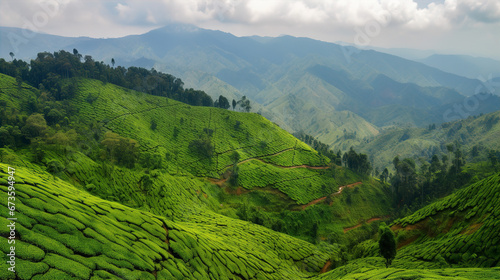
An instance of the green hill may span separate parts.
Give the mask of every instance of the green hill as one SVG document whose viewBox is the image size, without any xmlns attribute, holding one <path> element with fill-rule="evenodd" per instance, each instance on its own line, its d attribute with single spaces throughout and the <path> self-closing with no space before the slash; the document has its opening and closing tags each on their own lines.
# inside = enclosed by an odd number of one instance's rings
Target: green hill
<svg viewBox="0 0 500 280">
<path fill-rule="evenodd" d="M 19 243 L 31 244 L 38 257 L 19 255 L 22 271 L 27 266 L 34 269 L 17 277 L 30 280 L 32 275 L 53 279 L 71 276 L 86 279 L 88 275 L 105 278 L 111 275 L 133 279 L 146 279 L 157 273 L 159 279 L 169 279 L 169 273 L 197 279 L 211 273 L 214 280 L 228 277 L 278 279 L 310 276 L 318 273 L 328 260 L 331 252 L 323 252 L 310 243 L 291 236 L 314 242 L 319 238 L 348 243 L 342 232 L 343 228 L 371 218 L 388 215 L 388 189 L 376 181 L 365 179 L 344 168 L 330 165 L 328 159 L 258 114 L 234 112 L 216 108 L 192 106 L 162 97 L 149 95 L 93 80 L 77 79 L 72 97 L 63 101 L 56 101 L 50 98 L 51 93 L 22 84 L 19 88 L 14 78 L 0 74 L 0 100 L 4 106 L 2 112 L 3 116 L 10 114 L 8 119 L 2 119 L 2 147 L 0 151 L 4 179 L 8 164 L 16 168 L 19 194 Z M 144 237 L 152 242 L 144 242 L 155 254 L 146 249 L 117 248 L 122 244 Z M 189 237 L 177 236 L 166 247 L 162 221 L 169 232 L 175 232 L 176 226 Z M 261 246 L 267 257 L 250 272 L 252 264 L 239 259 L 256 257 Z M 340 186 L 362 181 L 362 186 L 346 190 L 339 195 Z M 219 249 L 224 252 L 219 260 L 201 260 L 203 253 L 215 258 Z M 211 153 L 199 148 L 198 140 L 209 141 Z M 61 217 L 56 223 L 46 212 L 75 219 L 80 223 Z M 109 237 L 115 230 L 127 238 L 120 241 Z M 199 249 L 200 234 L 207 237 L 206 249 Z M 237 165 L 238 181 L 234 186 L 225 181 L 234 176 Z M 146 252 L 151 255 L 146 264 L 138 261 Z M 208 270 L 212 263 L 225 267 L 215 271 Z M 284 249 L 304 257 L 287 257 Z M 192 260 L 196 250 L 200 250 L 200 260 Z M 46 119 L 47 124 L 35 121 L 35 116 Z M 106 254 L 96 248 L 111 246 Z M 105 225 L 111 225 L 104 234 L 99 231 Z M 359 211 L 349 211 L 350 205 L 359 207 Z M 67 259 L 73 261 L 67 266 L 63 265 Z M 41 134 L 32 137 L 38 128 Z M 310 232 L 316 227 L 314 237 Z"/>
<path fill-rule="evenodd" d="M 368 240 L 357 245 L 357 249 L 359 258 L 322 275 L 318 279 L 418 279 L 422 278 L 437 279 L 498 279 L 500 272 L 498 268 L 500 264 L 500 237 L 498 233 L 498 217 L 500 210 L 498 193 L 500 186 L 500 173 L 496 174 L 458 191 L 417 211 L 411 215 L 393 222 L 391 228 L 396 233 L 397 249 L 397 255 L 390 268 L 386 269 L 384 259 L 378 256 L 378 243 L 374 240 Z"/>
<path fill-rule="evenodd" d="M 303 278 L 311 275 L 306 271 L 319 271 L 328 257 L 316 249 L 312 244 L 248 223 L 205 212 L 188 222 L 175 222 L 148 212 L 133 209 L 95 197 L 45 173 L 30 171 L 23 167 L 15 169 L 16 216 L 16 274 L 8 271 L 7 255 L 10 251 L 6 237 L 10 233 L 3 218 L 1 248 L 3 252 L 0 279 L 43 279 L 205 279 L 262 278 L 266 279 Z M 9 173 L 7 165 L 1 164 L 0 180 L 3 197 L 7 197 Z M 6 199 L 1 202 L 2 217 L 8 213 Z"/>
<path fill-rule="evenodd" d="M 418 159 L 419 157 L 430 158 L 435 154 L 439 155 L 448 153 L 446 149 L 446 144 L 455 143 L 459 143 L 463 151 L 469 153 L 475 146 L 480 156 L 474 160 L 486 160 L 486 154 L 489 149 L 500 149 L 499 141 L 500 135 L 500 111 L 492 113 L 438 125 L 434 128 L 388 128 L 375 137 L 354 147 L 358 150 L 371 155 L 374 161 L 374 166 L 381 170 L 392 165 L 392 161 L 397 154 L 402 158 L 408 157 Z"/>
<path fill-rule="evenodd" d="M 0 279 L 211 279 L 312 279 L 328 269 L 334 270 L 319 276 L 334 279 L 340 274 L 359 273 L 351 259 L 365 256 L 373 250 L 371 238 L 376 234 L 379 222 L 390 219 L 392 194 L 387 184 L 333 164 L 325 157 L 260 115 L 207 107 L 193 106 L 163 97 L 151 95 L 90 79 L 78 78 L 60 80 L 68 98 L 57 100 L 49 89 L 39 89 L 17 82 L 15 78 L 0 74 L 1 125 L 0 130 L 0 185 L 5 198 L 9 190 L 8 166 L 15 167 L 17 275 L 9 274 L 7 261 L 9 228 L 7 198 L 1 202 L 0 212 L 5 222 L 0 233 L 3 255 Z M 495 274 L 497 270 L 448 271 L 466 278 Z M 417 273 L 417 267 L 409 265 L 394 273 Z M 365 276 L 387 272 L 375 266 Z M 431 276 L 438 272 L 425 270 Z M 492 266 L 482 262 L 483 267 Z"/>
<path fill-rule="evenodd" d="M 419 210 L 407 217 L 395 221 L 392 226 L 396 233 L 400 247 L 397 258 L 394 263 L 395 266 L 413 266 L 417 263 L 422 263 L 421 267 L 457 265 L 464 267 L 491 267 L 500 265 L 500 238 L 498 231 L 500 208 L 499 204 L 500 174 L 496 174 L 470 186 L 460 190 L 449 196 Z"/>
</svg>

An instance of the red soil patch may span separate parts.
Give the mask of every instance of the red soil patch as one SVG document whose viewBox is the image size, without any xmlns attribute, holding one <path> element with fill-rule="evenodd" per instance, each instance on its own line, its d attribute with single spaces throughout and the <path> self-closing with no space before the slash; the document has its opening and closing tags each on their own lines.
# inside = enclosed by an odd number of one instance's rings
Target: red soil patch
<svg viewBox="0 0 500 280">
<path fill-rule="evenodd" d="M 345 233 L 356 228 L 361 227 L 362 224 L 361 223 L 354 226 L 346 228 L 343 229 L 344 233 Z"/>
<path fill-rule="evenodd" d="M 212 178 L 208 178 L 209 181 L 213 184 L 217 185 L 221 187 L 227 180 L 227 178 L 219 179 Z"/>
<path fill-rule="evenodd" d="M 414 236 L 403 241 L 398 243 L 397 247 L 397 251 L 398 250 L 403 247 L 410 244 L 420 237 L 417 235 L 418 236 Z"/>
<path fill-rule="evenodd" d="M 399 224 L 397 224 L 391 227 L 391 230 L 394 232 L 400 230 L 405 230 L 407 231 L 419 229 L 417 230 L 423 230 L 425 227 L 428 221 L 428 218 L 425 218 L 425 219 L 418 222 L 412 225 L 408 225 L 404 227 L 403 227 Z"/>
<path fill-rule="evenodd" d="M 466 229 L 459 233 L 462 234 L 469 235 L 474 233 L 484 224 L 482 223 L 476 223 L 471 225 Z"/>
<path fill-rule="evenodd" d="M 165 224 L 163 224 L 163 228 L 164 228 L 166 232 L 166 236 L 165 243 L 169 244 L 168 236 L 169 232 L 168 229 L 167 229 Z"/>
<path fill-rule="evenodd" d="M 325 196 L 320 198 L 319 198 L 312 201 L 308 203 L 301 206 L 301 210 L 304 210 L 308 207 L 312 205 L 314 205 L 323 201 L 328 197 Z M 357 185 L 359 185 L 363 183 L 361 182 L 357 182 L 355 183 L 339 187 L 339 191 L 336 192 L 331 194 L 332 195 L 336 195 L 340 194 L 343 190 L 343 189 L 347 187 L 351 188 Z M 314 168 L 316 169 L 320 169 L 323 167 L 317 167 L 319 168 Z M 332 203 L 330 203 L 330 205 L 331 207 Z"/>
<path fill-rule="evenodd" d="M 374 217 L 369 219 L 364 222 L 368 224 L 370 224 L 369 223 L 380 220 L 383 218 L 387 218 L 390 216 L 386 216 L 384 217 Z M 360 223 L 354 226 L 350 227 L 348 227 L 343 229 L 344 233 L 345 233 L 349 231 L 362 226 L 362 223 Z"/>
<path fill-rule="evenodd" d="M 308 207 L 310 206 L 318 203 L 325 200 L 326 199 L 326 195 L 325 197 L 322 197 L 314 200 L 306 204 L 301 206 L 301 209 L 304 210 Z"/>
<path fill-rule="evenodd" d="M 320 270 L 319 274 L 320 274 L 324 273 L 328 271 L 331 265 L 331 261 L 329 259 L 325 264 L 323 268 Z"/>
</svg>

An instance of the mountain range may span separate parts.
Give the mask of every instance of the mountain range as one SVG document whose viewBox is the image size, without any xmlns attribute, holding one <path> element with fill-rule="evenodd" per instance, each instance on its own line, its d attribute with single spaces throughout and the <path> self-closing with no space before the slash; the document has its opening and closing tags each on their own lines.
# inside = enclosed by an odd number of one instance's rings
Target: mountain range
<svg viewBox="0 0 500 280">
<path fill-rule="evenodd" d="M 224 95 L 230 100 L 246 96 L 253 101 L 253 109 L 289 131 L 303 131 L 336 148 L 346 149 L 347 145 L 363 143 L 364 139 L 377 135 L 384 127 L 397 126 L 422 126 L 449 121 L 445 113 L 472 100 L 477 102 L 466 116 L 457 114 L 459 118 L 500 110 L 500 98 L 494 96 L 487 101 L 473 96 L 485 92 L 500 92 L 477 79 L 465 77 L 438 69 L 450 69 L 454 67 L 444 66 L 438 56 L 432 56 L 419 62 L 371 50 L 362 50 L 351 47 L 311 39 L 288 36 L 272 37 L 239 37 L 221 31 L 209 30 L 186 24 L 172 24 L 140 35 L 133 35 L 120 38 L 99 39 L 82 37 L 70 38 L 44 34 L 28 33 L 23 29 L 0 28 L 0 48 L 2 56 L 8 58 L 7 53 L 16 48 L 15 58 L 34 58 L 37 52 L 76 49 L 82 54 L 110 63 L 113 57 L 117 65 L 147 67 L 173 74 L 183 80 L 186 86 L 204 90 L 213 97 Z M 17 38 L 16 44 L 12 44 L 13 38 Z M 341 139 L 348 139 L 339 145 Z"/>
</svg>

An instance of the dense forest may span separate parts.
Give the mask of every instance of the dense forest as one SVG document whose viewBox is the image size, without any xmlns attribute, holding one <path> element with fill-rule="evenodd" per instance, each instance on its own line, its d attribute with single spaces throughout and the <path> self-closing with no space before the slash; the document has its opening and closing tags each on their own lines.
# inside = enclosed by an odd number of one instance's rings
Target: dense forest
<svg viewBox="0 0 500 280">
<path fill-rule="evenodd" d="M 154 69 L 149 70 L 138 67 L 125 68 L 121 66 L 114 67 L 115 59 L 111 61 L 111 65 L 96 61 L 89 55 L 82 56 L 75 48 L 72 53 L 63 50 L 52 53 L 46 52 L 38 53 L 37 57 L 28 63 L 24 61 L 15 59 L 11 63 L 0 58 L 0 73 L 15 77 L 20 85 L 23 81 L 40 90 L 47 89 L 56 100 L 61 101 L 69 98 L 75 93 L 74 82 L 63 82 L 64 79 L 73 78 L 89 78 L 107 82 L 127 88 L 154 95 L 166 97 L 196 106 L 213 106 L 226 109 L 230 108 L 229 101 L 222 95 L 215 101 L 202 90 L 184 89 L 182 80 L 171 75 L 159 72 Z M 237 103 L 245 110 L 249 111 L 251 107 L 247 99 L 243 98 L 238 101 L 234 101 L 233 110 Z"/>
</svg>

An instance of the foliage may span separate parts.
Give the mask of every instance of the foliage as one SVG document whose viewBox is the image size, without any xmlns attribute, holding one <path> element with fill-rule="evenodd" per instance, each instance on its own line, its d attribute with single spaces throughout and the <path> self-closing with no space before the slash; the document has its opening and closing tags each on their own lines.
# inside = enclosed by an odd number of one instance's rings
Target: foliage
<svg viewBox="0 0 500 280">
<path fill-rule="evenodd" d="M 389 266 L 392 262 L 392 261 L 396 256 L 396 243 L 394 234 L 388 226 L 384 224 L 383 223 L 380 227 L 379 232 L 379 246 L 380 254 L 385 258 L 386 262 L 386 267 L 390 267 Z"/>
<path fill-rule="evenodd" d="M 98 79 L 105 83 L 109 82 L 126 88 L 133 89 L 154 95 L 167 97 L 196 106 L 213 106 L 214 102 L 211 97 L 202 91 L 182 88 L 184 84 L 180 79 L 168 74 L 161 73 L 153 69 L 149 70 L 137 67 L 124 68 L 120 66 L 115 68 L 100 62 L 94 61 L 91 56 L 85 54 L 83 63 L 81 59 L 82 55 L 77 52 L 72 53 L 61 50 L 53 53 L 45 52 L 39 53 L 36 58 L 29 63 L 19 60 L 8 62 L 2 59 L 0 61 L 0 72 L 14 77 L 18 76 L 20 80 L 36 87 L 42 85 L 45 89 L 49 89 L 56 100 L 65 100 L 71 98 L 76 92 L 76 82 L 73 78 L 69 83 L 63 79 L 81 77 Z M 228 109 L 230 104 L 225 97 L 220 96 L 216 107 Z M 90 103 L 96 99 L 90 98 Z M 246 108 L 250 105 L 244 102 Z"/>
</svg>

